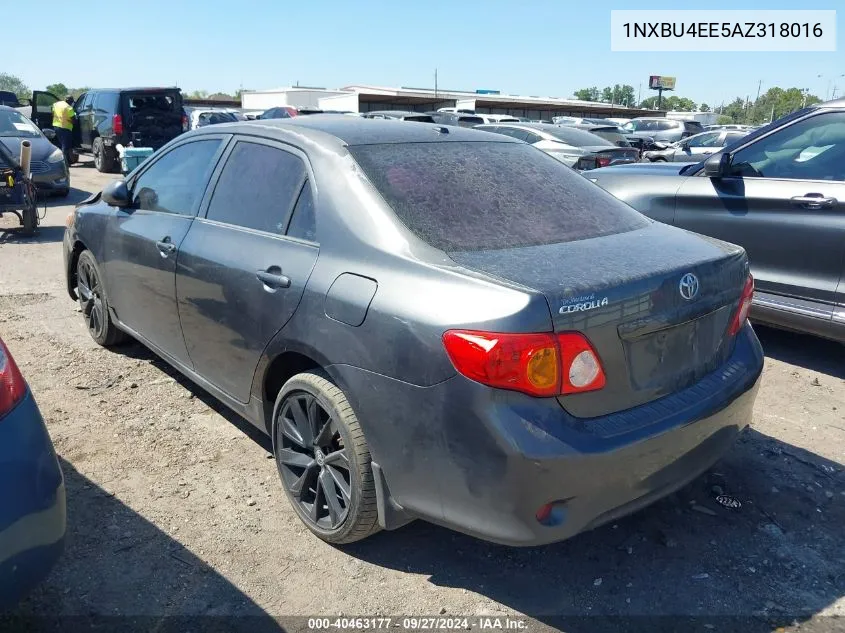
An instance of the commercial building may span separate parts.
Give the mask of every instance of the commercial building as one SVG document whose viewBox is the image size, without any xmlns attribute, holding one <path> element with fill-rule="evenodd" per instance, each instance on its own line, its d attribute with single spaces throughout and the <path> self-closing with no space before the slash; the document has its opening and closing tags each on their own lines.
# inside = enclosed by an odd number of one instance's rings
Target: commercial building
<svg viewBox="0 0 845 633">
<path fill-rule="evenodd" d="M 332 90 L 321 88 L 298 86 L 264 90 L 243 91 L 242 96 L 242 107 L 248 110 L 262 110 L 282 105 L 344 111 L 363 112 L 378 110 L 396 110 L 429 111 L 445 107 L 468 109 L 487 114 L 503 114 L 534 119 L 550 119 L 554 116 L 603 117 L 632 118 L 638 116 L 662 116 L 665 112 L 635 108 L 629 108 L 619 105 L 553 97 L 509 95 L 490 90 L 467 91 L 401 87 L 395 88 L 364 85 L 352 85 Z"/>
</svg>

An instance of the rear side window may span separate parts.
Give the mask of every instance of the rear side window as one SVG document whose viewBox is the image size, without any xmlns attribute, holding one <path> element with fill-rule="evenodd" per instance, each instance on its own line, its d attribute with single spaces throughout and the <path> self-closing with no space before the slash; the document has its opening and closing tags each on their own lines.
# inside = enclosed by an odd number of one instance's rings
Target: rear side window
<svg viewBox="0 0 845 633">
<path fill-rule="evenodd" d="M 370 180 L 408 229 L 430 245 L 447 252 L 501 249 L 573 241 L 642 228 L 650 223 L 646 218 L 542 151 L 526 144 L 487 142 L 434 142 L 430 143 L 384 144 L 351 147 L 350 151 Z"/>
<path fill-rule="evenodd" d="M 222 171 L 207 212 L 207 219 L 279 235 L 284 235 L 291 209 L 305 179 L 306 171 L 304 162 L 296 155 L 275 147 L 240 140 L 231 153 Z"/>
<path fill-rule="evenodd" d="M 290 236 L 310 241 L 317 241 L 316 236 L 316 220 L 313 199 L 313 195 L 309 184 L 306 180 L 295 207 L 286 233 Z"/>
<path fill-rule="evenodd" d="M 117 113 L 117 108 L 119 96 L 118 93 L 112 92 L 103 92 L 97 94 L 94 101 L 94 108 L 96 111 L 110 113 Z"/>
</svg>

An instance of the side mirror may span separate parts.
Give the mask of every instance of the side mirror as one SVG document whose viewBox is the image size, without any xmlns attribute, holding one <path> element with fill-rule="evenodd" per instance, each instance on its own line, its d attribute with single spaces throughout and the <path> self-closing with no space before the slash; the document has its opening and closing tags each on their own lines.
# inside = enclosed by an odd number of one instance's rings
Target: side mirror
<svg viewBox="0 0 845 633">
<path fill-rule="evenodd" d="M 113 182 L 104 188 L 101 195 L 101 199 L 109 205 L 115 207 L 124 208 L 130 206 L 130 196 L 128 188 L 124 180 L 118 180 Z"/>
<path fill-rule="evenodd" d="M 706 159 L 704 163 L 704 176 L 711 178 L 720 178 L 728 175 L 731 162 L 731 155 L 723 152 L 721 153 L 715 154 Z"/>
<path fill-rule="evenodd" d="M 50 128 L 45 128 L 41 130 L 43 134 L 48 140 L 53 141 L 56 139 L 56 134 L 54 129 Z"/>
</svg>

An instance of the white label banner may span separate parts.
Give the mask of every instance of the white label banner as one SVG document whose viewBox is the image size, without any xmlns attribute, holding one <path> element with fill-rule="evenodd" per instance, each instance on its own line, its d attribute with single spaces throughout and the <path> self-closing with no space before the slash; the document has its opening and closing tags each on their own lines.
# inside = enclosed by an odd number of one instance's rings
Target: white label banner
<svg viewBox="0 0 845 633">
<path fill-rule="evenodd" d="M 836 52 L 836 10 L 612 10 L 611 15 L 611 51 L 653 51 L 700 52 L 729 51 L 735 52 L 818 51 Z"/>
</svg>

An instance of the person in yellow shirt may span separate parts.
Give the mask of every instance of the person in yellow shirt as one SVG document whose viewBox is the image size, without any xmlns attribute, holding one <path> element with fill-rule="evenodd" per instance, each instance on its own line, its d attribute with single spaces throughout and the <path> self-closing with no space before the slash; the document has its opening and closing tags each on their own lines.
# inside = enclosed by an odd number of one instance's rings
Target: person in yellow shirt
<svg viewBox="0 0 845 633">
<path fill-rule="evenodd" d="M 58 101 L 54 103 L 52 108 L 53 118 L 53 127 L 56 133 L 67 165 L 70 166 L 71 162 L 71 155 L 73 144 L 73 138 L 72 133 L 74 120 L 76 116 L 73 106 L 75 99 L 69 95 L 62 101 Z"/>
</svg>

